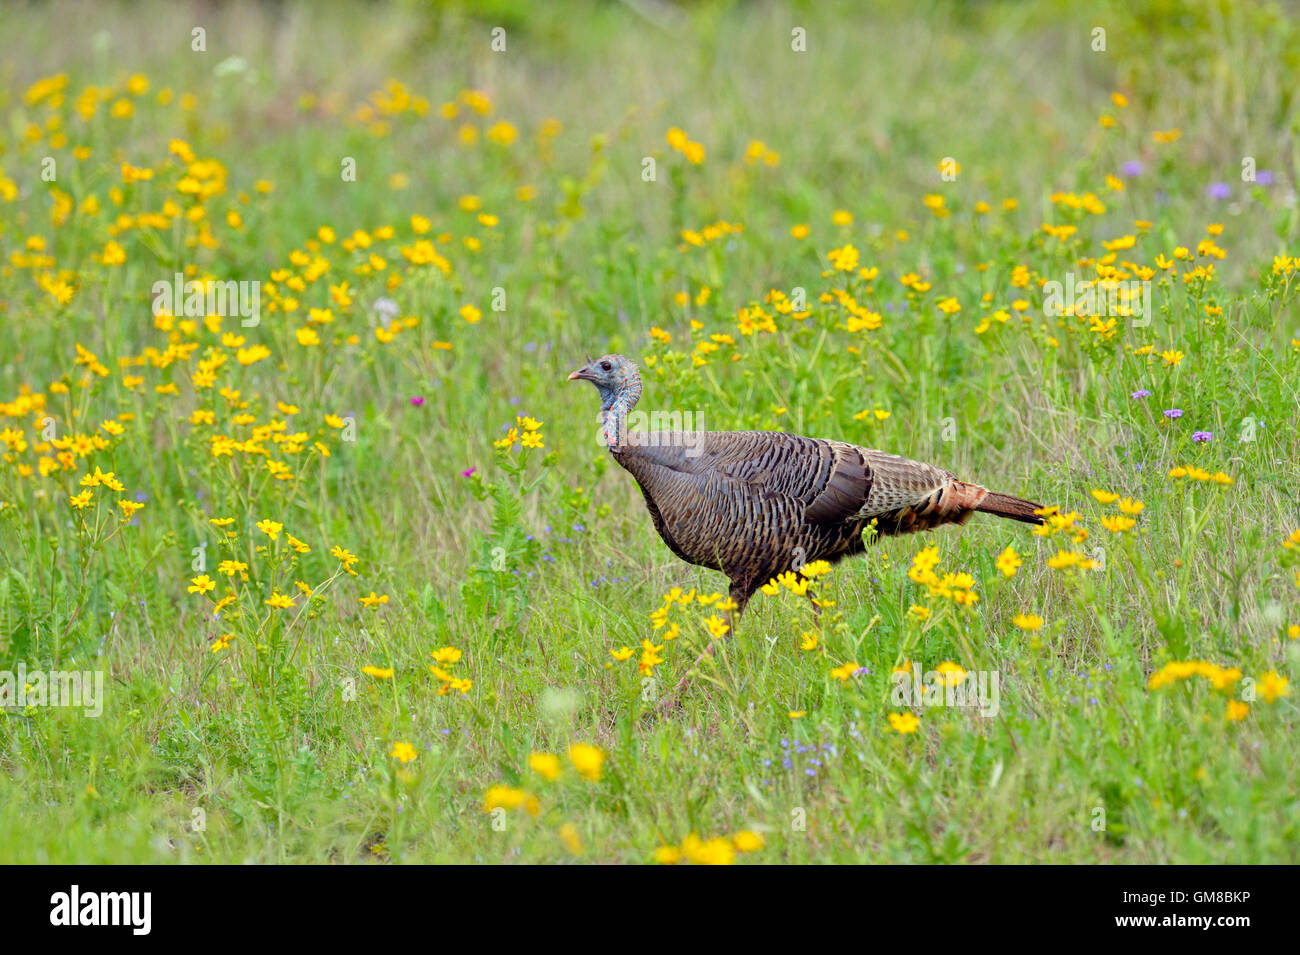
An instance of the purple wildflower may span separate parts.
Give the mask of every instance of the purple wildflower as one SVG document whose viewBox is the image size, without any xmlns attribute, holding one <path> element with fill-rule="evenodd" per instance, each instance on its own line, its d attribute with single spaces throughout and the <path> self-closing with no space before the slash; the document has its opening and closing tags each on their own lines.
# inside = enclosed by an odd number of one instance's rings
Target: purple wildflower
<svg viewBox="0 0 1300 955">
<path fill-rule="evenodd" d="M 467 478 L 471 477 L 475 474 L 477 469 L 473 467 L 461 471 L 461 476 Z"/>
<path fill-rule="evenodd" d="M 1206 442 L 1211 441 L 1213 436 L 1211 432 L 1203 431 L 1195 431 L 1192 436 L 1193 442 Z"/>
<path fill-rule="evenodd" d="M 1263 186 L 1270 186 L 1274 184 L 1276 180 L 1275 174 L 1267 170 L 1262 170 L 1257 172 L 1256 179 L 1256 184 Z"/>
<path fill-rule="evenodd" d="M 1150 397 L 1152 393 L 1148 390 L 1140 389 L 1130 394 L 1131 398 L 1136 400 L 1143 399 Z"/>
<path fill-rule="evenodd" d="M 1212 182 L 1206 189 L 1206 194 L 1209 198 L 1219 200 L 1224 200 L 1231 197 L 1231 188 L 1226 182 Z"/>
<path fill-rule="evenodd" d="M 425 400 L 422 396 L 414 396 L 410 398 L 410 402 L 413 406 L 418 407 L 422 406 Z"/>
<path fill-rule="evenodd" d="M 1171 409 L 1163 410 L 1163 414 L 1167 419 L 1175 420 L 1182 417 L 1183 413 L 1183 409 L 1173 408 Z"/>
<path fill-rule="evenodd" d="M 1127 177 L 1134 177 L 1142 174 L 1143 170 L 1143 164 L 1137 160 L 1129 160 L 1122 165 L 1121 170 L 1122 174 Z"/>
</svg>

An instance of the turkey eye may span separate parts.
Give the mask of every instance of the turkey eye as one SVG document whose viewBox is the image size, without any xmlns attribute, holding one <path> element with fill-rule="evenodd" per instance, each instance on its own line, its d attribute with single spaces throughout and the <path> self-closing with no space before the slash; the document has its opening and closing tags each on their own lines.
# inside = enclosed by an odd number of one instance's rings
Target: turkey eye
<svg viewBox="0 0 1300 955">
<path fill-rule="evenodd" d="M 601 363 L 601 370 L 608 371 L 612 368 L 611 364 L 607 361 Z"/>
</svg>

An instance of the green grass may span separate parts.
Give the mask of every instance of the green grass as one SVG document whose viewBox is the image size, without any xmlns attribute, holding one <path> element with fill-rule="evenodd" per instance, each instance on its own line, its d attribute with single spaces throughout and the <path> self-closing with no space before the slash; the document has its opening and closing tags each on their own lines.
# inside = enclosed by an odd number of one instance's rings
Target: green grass
<svg viewBox="0 0 1300 955">
<path fill-rule="evenodd" d="M 1300 24 L 1252 3 L 1074 9 L 1070 4 L 901 5 L 863 13 L 856 4 L 539 5 L 539 10 L 428 4 L 203 8 L 60 4 L 0 13 L 5 34 L 27 38 L 6 62 L 0 139 L 0 668 L 97 669 L 106 677 L 102 716 L 56 706 L 0 709 L 0 860 L 24 862 L 650 862 L 659 847 L 756 831 L 765 843 L 742 862 L 1297 862 L 1296 694 L 1273 692 L 1300 662 L 1296 529 L 1300 337 L 1295 318 L 1298 255 L 1294 83 Z M 806 599 L 759 594 L 667 718 L 654 703 L 694 667 L 711 607 L 674 606 L 675 641 L 650 620 L 671 588 L 726 593 L 722 575 L 678 562 L 655 534 L 634 481 L 600 447 L 593 389 L 564 378 L 588 356 L 619 351 L 642 363 L 645 411 L 692 412 L 710 429 L 775 429 L 880 447 L 1079 515 L 1051 538 L 986 516 L 920 537 L 881 539 L 819 581 L 828 607 L 813 651 L 798 646 L 814 625 Z M 1150 322 L 1045 316 L 1043 282 L 1095 276 L 1107 243 L 1128 236 L 1112 263 L 1129 277 L 1153 269 Z M 999 674 L 1000 713 L 917 705 L 915 733 L 891 728 L 890 671 L 905 660 Z M 150 289 L 175 273 L 263 282 L 261 323 L 154 320 Z M 908 579 L 914 554 L 934 544 L 944 572 L 972 574 L 977 603 L 964 607 Z M 1132 530 L 1111 532 L 1093 488 L 1144 502 Z M 543 449 L 493 448 L 519 415 L 541 422 Z M 463 650 L 449 672 L 473 685 L 441 695 L 431 651 Z M 603 753 L 598 779 L 583 778 L 567 754 L 579 742 Z M 851 244 L 876 277 L 835 270 L 827 253 Z M 126 488 L 92 487 L 87 508 L 68 503 L 98 467 Z M 697 165 L 666 144 L 672 126 L 706 148 Z M 66 90 L 30 103 L 23 92 L 60 69 Z M 1224 680 L 1150 678 L 1182 660 Z M 837 288 L 880 321 L 851 331 Z M 637 671 L 645 639 L 663 648 L 649 684 Z M 740 227 L 694 247 L 682 237 L 719 221 Z M 1048 566 L 1061 549 L 1099 562 L 1093 571 Z M 317 308 L 332 309 L 313 346 L 297 339 Z M 57 459 L 64 439 L 99 433 L 104 443 Z M 528 768 L 531 753 L 558 754 L 558 780 Z M 774 331 L 742 332 L 741 308 L 770 316 Z M 383 297 L 409 322 L 385 342 Z M 388 113 L 373 96 L 391 77 L 405 85 Z M 1181 465 L 1231 477 L 1231 485 L 1168 474 Z M 1070 209 L 1063 195 L 1094 193 L 1105 212 Z M 751 140 L 780 155 L 775 165 L 744 162 Z M 75 106 L 86 86 L 103 88 L 88 119 Z M 1024 561 L 1012 577 L 994 564 L 1008 546 Z M 474 114 L 463 90 L 487 93 L 491 115 Z M 802 319 L 780 303 L 798 287 L 808 299 Z M 715 842 L 686 853 L 700 862 L 729 855 Z M 500 120 L 517 133 L 508 145 L 485 139 Z M 415 265 L 425 238 L 447 263 Z M 223 559 L 247 563 L 247 580 L 217 570 Z M 146 505 L 124 526 L 116 500 Z M 1272 175 L 1244 183 L 1243 157 Z M 287 611 L 265 604 L 274 591 L 297 598 Z M 206 53 L 189 49 L 193 27 L 206 29 Z M 807 53 L 791 50 L 792 28 L 807 30 Z M 202 573 L 218 584 L 212 593 L 187 592 Z M 123 184 L 123 162 L 154 176 Z M 354 577 L 330 551 L 357 555 Z M 214 456 L 214 435 L 239 444 Z"/>
</svg>

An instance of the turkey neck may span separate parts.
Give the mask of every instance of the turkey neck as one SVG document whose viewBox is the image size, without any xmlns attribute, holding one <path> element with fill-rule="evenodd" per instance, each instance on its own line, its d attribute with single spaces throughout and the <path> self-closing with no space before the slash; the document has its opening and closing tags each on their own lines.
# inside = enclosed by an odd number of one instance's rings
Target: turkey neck
<svg viewBox="0 0 1300 955">
<path fill-rule="evenodd" d="M 638 371 L 632 366 L 622 382 L 614 389 L 601 388 L 602 407 L 600 415 L 605 442 L 610 449 L 618 449 L 626 444 L 627 416 L 638 401 L 642 392 L 642 382 Z"/>
</svg>

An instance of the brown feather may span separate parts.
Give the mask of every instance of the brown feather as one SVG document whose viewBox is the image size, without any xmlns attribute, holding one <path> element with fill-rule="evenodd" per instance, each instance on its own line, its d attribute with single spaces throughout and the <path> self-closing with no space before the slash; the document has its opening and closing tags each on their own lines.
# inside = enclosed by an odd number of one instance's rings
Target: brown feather
<svg viewBox="0 0 1300 955">
<path fill-rule="evenodd" d="M 836 561 L 865 550 L 863 534 L 869 528 L 882 535 L 913 533 L 946 524 L 963 524 L 977 511 L 1031 523 L 1042 523 L 1034 503 L 958 480 L 952 471 L 844 442 L 767 432 L 625 432 L 626 416 L 641 394 L 641 379 L 634 363 L 620 355 L 606 355 L 570 375 L 592 381 L 603 395 L 602 426 L 612 456 L 638 481 L 656 530 L 672 552 L 685 561 L 723 571 L 731 580 L 730 594 L 739 612 L 760 585 L 803 562 Z"/>
<path fill-rule="evenodd" d="M 676 555 L 689 562 L 724 571 L 733 581 L 733 597 L 741 606 L 757 588 L 798 561 L 835 560 L 863 551 L 862 532 L 873 524 L 880 535 L 913 533 L 946 524 L 964 524 L 977 510 L 1040 524 L 1032 512 L 1038 505 L 961 481 L 941 468 L 845 443 L 772 432 L 656 432 L 628 434 L 626 444 L 611 450 L 616 460 L 637 479 L 658 533 Z"/>
</svg>

